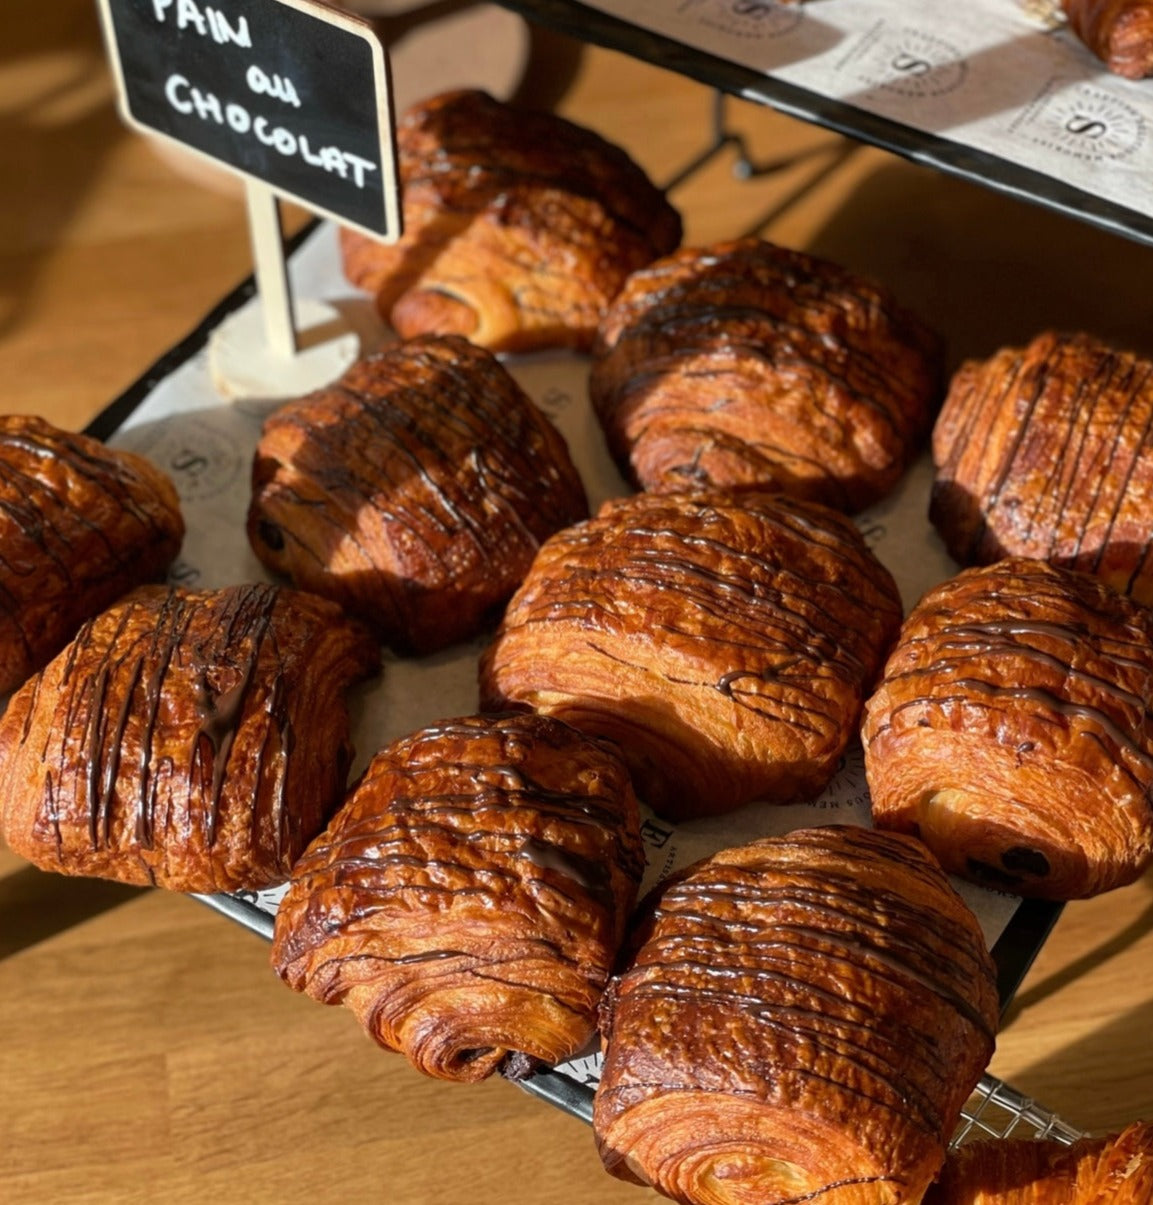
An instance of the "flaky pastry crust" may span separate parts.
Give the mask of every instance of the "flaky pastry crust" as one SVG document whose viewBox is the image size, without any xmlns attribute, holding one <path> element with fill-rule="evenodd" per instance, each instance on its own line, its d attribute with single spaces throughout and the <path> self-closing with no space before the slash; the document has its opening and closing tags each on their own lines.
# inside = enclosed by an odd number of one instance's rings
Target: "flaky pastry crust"
<svg viewBox="0 0 1153 1205">
<path fill-rule="evenodd" d="M 80 625 L 134 587 L 161 578 L 181 547 L 184 529 L 177 492 L 166 475 L 138 454 L 108 448 L 93 438 L 61 430 L 37 416 L 0 417 L 0 694 L 12 691 L 56 654 L 75 634 Z"/>
<path fill-rule="evenodd" d="M 624 751 L 640 798 L 662 813 L 677 818 L 725 812 L 757 798 L 780 803 L 814 795 L 828 782 L 859 719 L 861 704 L 900 624 L 901 607 L 896 585 L 849 520 L 828 508 L 776 494 L 712 492 L 682 495 L 639 495 L 607 502 L 593 519 L 561 531 L 543 545 L 481 663 L 481 693 L 484 707 L 520 706 L 559 717 L 585 731 L 613 739 Z"/>
<path fill-rule="evenodd" d="M 938 1183 L 926 1195 L 923 1205 L 1147 1205 L 1153 1198 L 1153 1124 L 1138 1121 L 1115 1134 L 1097 1138 L 1086 1138 L 1069 1145 L 1055 1141 L 1014 1139 L 970 1143 L 950 1152 Z"/>
<path fill-rule="evenodd" d="M 381 315 L 403 338 L 425 333 L 456 333 L 492 350 L 521 352 L 550 347 L 589 348 L 600 316 L 630 272 L 679 245 L 681 217 L 624 151 L 591 131 L 550 113 L 521 110 L 475 90 L 443 93 L 411 107 L 397 128 L 398 168 L 402 186 L 404 236 L 387 246 L 348 230 L 342 233 L 345 272 L 352 283 L 374 294 Z"/>
<path fill-rule="evenodd" d="M 601 1013 L 606 1055 L 594 1106 L 594 1131 L 604 1165 L 617 1177 L 650 1184 L 676 1201 L 704 1205 L 915 1205 L 939 1168 L 961 1110 L 992 1053 L 997 1014 L 996 976 L 978 923 L 924 847 L 908 838 L 843 825 L 800 831 L 721 852 L 679 875 L 660 891 L 633 963 L 610 984 Z"/>
<path fill-rule="evenodd" d="M 587 514 L 585 491 L 562 436 L 493 355 L 456 336 L 416 339 L 356 362 L 338 383 L 278 409 L 266 420 L 254 459 L 253 490 L 247 525 L 250 543 L 264 565 L 300 587 L 331 598 L 369 623 L 399 652 L 427 653 L 480 632 L 520 582 L 544 538 Z"/>
<path fill-rule="evenodd" d="M 0 826 L 11 850 L 44 869 L 194 893 L 257 889 L 285 880 L 294 861 L 327 820 L 343 793 L 351 755 L 344 689 L 378 668 L 378 649 L 365 630 L 345 619 L 333 603 L 296 592 L 255 584 L 207 592 L 143 586 L 83 626 L 73 642 L 13 696 L 0 724 Z"/>
<path fill-rule="evenodd" d="M 1073 31 L 1112 72 L 1126 78 L 1137 80 L 1153 73 L 1153 4 L 1148 0 L 1063 0 L 1063 9 Z"/>
<path fill-rule="evenodd" d="M 1013 559 L 967 571 L 931 590 L 910 613 L 876 692 L 866 704 L 862 735 L 875 824 L 920 836 L 949 871 L 1012 892 L 1061 900 L 1087 896 L 1133 881 L 1153 858 L 1153 614 L 1090 576 L 1023 559 Z"/>
<path fill-rule="evenodd" d="M 1153 360 L 1118 351 L 1086 334 L 1063 335 L 1050 332 L 1038 336 L 1024 349 L 1002 349 L 985 362 L 969 361 L 955 375 L 933 433 L 933 454 L 937 472 L 929 514 L 953 557 L 963 565 L 988 563 L 1009 556 L 1032 557 L 1097 575 L 1147 604 L 1153 599 Z"/>
<path fill-rule="evenodd" d="M 499 1069 L 513 1078 L 577 1055 L 594 1034 L 597 1003 L 608 979 L 644 866 L 637 807 L 623 762 L 612 748 L 544 716 L 463 717 L 422 729 L 378 754 L 326 831 L 300 860 L 276 919 L 273 964 L 289 985 L 323 1002 L 347 1004 L 379 1045 L 403 1052 L 418 1069 L 437 1078 L 477 1082 Z"/>
<path fill-rule="evenodd" d="M 880 499 L 894 487 L 926 432 L 940 386 L 939 341 L 881 287 L 827 261 L 754 238 L 683 249 L 632 274 L 600 325 L 589 394 L 620 470 L 643 489 L 669 491 L 711 487 L 775 489 L 854 512 Z"/>
</svg>

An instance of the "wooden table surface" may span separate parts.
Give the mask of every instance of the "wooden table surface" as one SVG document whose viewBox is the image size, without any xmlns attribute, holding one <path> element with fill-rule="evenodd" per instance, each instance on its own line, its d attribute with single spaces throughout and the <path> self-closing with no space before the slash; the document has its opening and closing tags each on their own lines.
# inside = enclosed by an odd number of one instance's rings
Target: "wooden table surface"
<svg viewBox="0 0 1153 1205">
<path fill-rule="evenodd" d="M 271 973 L 262 941 L 196 902 L 173 895 L 43 875 L 0 849 L 0 1202 L 339 1202 L 606 1203 L 655 1199 L 654 1194 L 613 1181 L 601 1171 L 587 1127 L 502 1081 L 467 1087 L 432 1082 L 370 1045 L 343 1010 L 323 1008 L 286 990 Z M 90 0 L 7 0 L 0 52 L 0 378 L 9 411 L 41 413 L 64 426 L 80 427 L 184 333 L 250 269 L 244 212 L 236 191 L 189 175 L 118 121 Z M 1149 283 L 1153 252 L 735 101 L 728 112 L 765 171 L 738 183 L 727 150 L 673 192 L 693 243 L 755 231 L 879 276 L 948 335 L 952 362 L 1031 335 L 1044 326 L 1082 327 L 1153 352 Z M 1010 1011 L 991 1070 L 1075 1125 L 1099 1132 L 1153 1112 L 1153 877 L 1127 889 L 1067 907 Z M 562 94 L 560 110 L 621 142 L 663 184 L 707 144 L 712 94 L 689 81 L 607 52 L 553 43 L 532 75 Z"/>
</svg>

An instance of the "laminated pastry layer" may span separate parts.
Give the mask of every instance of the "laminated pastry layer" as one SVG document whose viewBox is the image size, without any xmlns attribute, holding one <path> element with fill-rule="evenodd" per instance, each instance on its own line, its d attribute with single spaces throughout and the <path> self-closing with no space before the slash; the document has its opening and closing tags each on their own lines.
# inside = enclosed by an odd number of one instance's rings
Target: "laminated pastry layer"
<svg viewBox="0 0 1153 1205">
<path fill-rule="evenodd" d="M 546 717 L 518 716 L 456 718 L 419 731 L 380 752 L 323 835 L 314 842 L 296 869 L 276 920 L 273 965 L 290 986 L 326 1003 L 344 1003 L 380 1046 L 403 1052 L 420 1071 L 439 1078 L 475 1082 L 498 1070 L 515 1079 L 578 1054 L 594 1034 L 596 1008 L 615 959 L 644 865 L 635 797 L 622 761 L 613 748 Z"/>
<path fill-rule="evenodd" d="M 1040 334 L 1026 348 L 1001 350 L 985 361 L 969 361 L 955 374 L 932 436 L 936 472 L 930 515 L 951 553 L 961 564 L 985 564 L 1009 556 L 1025 556 L 1092 573 L 1143 602 L 1153 602 L 1153 360 L 1115 350 L 1088 335 L 1049 333 Z"/>
<path fill-rule="evenodd" d="M 345 271 L 352 283 L 374 294 L 380 314 L 403 338 L 426 333 L 456 333 L 492 350 L 525 352 L 554 346 L 588 350 L 600 317 L 630 272 L 679 245 L 682 224 L 677 212 L 625 151 L 597 134 L 553 114 L 520 109 L 477 91 L 461 90 L 435 96 L 406 111 L 397 128 L 398 169 L 402 185 L 404 232 L 398 243 L 385 245 L 348 230 L 342 234 Z"/>
<path fill-rule="evenodd" d="M 330 597 L 367 622 L 398 651 L 428 653 L 481 631 L 518 585 L 542 542 L 549 534 L 587 515 L 586 494 L 562 436 L 492 354 L 451 335 L 416 339 L 356 362 L 338 383 L 277 409 L 266 421 L 255 455 L 247 536 L 260 561 L 301 588 Z"/>
<path fill-rule="evenodd" d="M 815 795 L 826 785 L 858 723 L 861 705 L 899 627 L 902 609 L 894 582 L 849 521 L 828 508 L 779 495 L 709 493 L 636 496 L 607 502 L 593 519 L 563 530 L 544 544 L 481 663 L 481 695 L 486 707 L 519 706 L 562 718 L 577 728 L 615 740 L 625 752 L 639 797 L 663 814 L 679 818 L 725 812 L 755 799 L 781 803 Z"/>
<path fill-rule="evenodd" d="M 365 629 L 346 620 L 334 603 L 270 586 L 252 585 L 203 592 L 143 586 L 83 626 L 73 642 L 13 696 L 0 724 L 0 827 L 11 850 L 46 870 L 199 893 L 262 888 L 285 880 L 294 861 L 327 820 L 343 794 L 352 753 L 344 690 L 379 667 L 379 649 Z"/>
<path fill-rule="evenodd" d="M 625 475 L 645 489 L 671 491 L 708 487 L 777 489 L 848 511 L 858 511 L 888 494 L 904 471 L 928 427 L 940 384 L 940 351 L 938 339 L 883 288 L 825 260 L 754 238 L 676 252 L 633 274 L 603 320 L 598 333 L 589 392 L 613 454 Z"/>
<path fill-rule="evenodd" d="M 658 893 L 633 962 L 611 983 L 601 1014 L 606 1056 L 594 1107 L 594 1131 L 606 1169 L 621 1178 L 650 1184 L 673 1200 L 701 1205 L 915 1205 L 937 1171 L 960 1112 L 992 1053 L 997 1012 L 994 968 L 977 921 L 922 845 L 906 837 L 832 825 L 724 850 L 675 877 Z"/>
<path fill-rule="evenodd" d="M 80 625 L 134 587 L 162 578 L 181 547 L 184 529 L 177 492 L 165 474 L 137 454 L 107 448 L 96 439 L 60 430 L 42 419 L 29 416 L 0 417 L 0 694 L 12 691 L 56 654 L 75 634 Z"/>
<path fill-rule="evenodd" d="M 1024 559 L 1014 559 L 967 571 L 931 590 L 909 615 L 875 694 L 867 703 L 862 732 L 874 823 L 921 836 L 950 871 L 1011 892 L 1056 899 L 1085 897 L 1135 880 L 1153 857 L 1153 614 L 1090 576 Z"/>
<path fill-rule="evenodd" d="M 1129 79 L 1138 80 L 1153 73 L 1153 4 L 1148 0 L 1062 0 L 1062 7 L 1072 30 L 1112 72 Z"/>
</svg>

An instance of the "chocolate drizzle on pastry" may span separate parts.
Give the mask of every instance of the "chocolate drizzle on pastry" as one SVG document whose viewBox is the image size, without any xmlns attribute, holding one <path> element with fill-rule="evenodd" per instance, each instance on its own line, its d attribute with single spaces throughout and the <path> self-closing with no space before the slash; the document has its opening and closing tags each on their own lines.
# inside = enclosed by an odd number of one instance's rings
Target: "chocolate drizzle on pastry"
<svg viewBox="0 0 1153 1205">
<path fill-rule="evenodd" d="M 38 417 L 13 416 L 0 418 L 0 694 L 13 690 L 63 648 L 84 621 L 136 586 L 161 578 L 180 547 L 184 532 L 177 493 L 167 477 L 139 455 L 107 448 L 94 439 L 60 430 Z"/>
<path fill-rule="evenodd" d="M 304 588 L 332 598 L 371 624 L 397 650 L 426 653 L 477 633 L 510 595 L 548 534 L 587 515 L 586 495 L 563 438 L 492 355 L 455 337 L 416 339 L 360 361 L 336 384 L 279 409 L 267 420 L 256 452 L 248 529 L 251 546 L 265 565 Z"/>
<path fill-rule="evenodd" d="M 413 106 L 397 126 L 398 166 L 403 187 L 404 235 L 395 245 L 384 245 L 348 230 L 342 234 L 345 268 L 350 281 L 373 293 L 382 316 L 404 338 L 431 333 L 464 335 L 477 345 L 500 351 L 525 351 L 547 347 L 589 348 L 600 316 L 631 271 L 676 247 L 682 237 L 680 216 L 622 149 L 554 114 L 521 110 L 475 90 L 444 93 Z"/>
<path fill-rule="evenodd" d="M 859 510 L 888 493 L 902 474 L 926 428 L 940 377 L 937 339 L 882 289 L 828 262 L 752 238 L 699 249 L 684 249 L 633 273 L 600 325 L 589 393 L 621 471 L 643 488 L 665 492 L 714 487 L 775 489 L 851 511 Z"/>
<path fill-rule="evenodd" d="M 907 838 L 833 825 L 725 850 L 683 872 L 660 891 L 630 966 L 610 985 L 602 1017 L 606 1056 L 594 1110 L 594 1126 L 603 1161 L 614 1175 L 649 1183 L 676 1200 L 772 1205 L 812 1199 L 847 1203 L 916 1201 L 937 1170 L 957 1117 L 992 1052 L 997 1009 L 994 971 L 979 926 L 923 847 Z"/>
<path fill-rule="evenodd" d="M 783 496 L 752 494 L 639 495 L 606 503 L 596 518 L 561 531 L 543 546 L 481 664 L 482 699 L 491 707 L 517 705 L 559 716 L 580 729 L 614 739 L 625 751 L 640 797 L 665 815 L 684 816 L 724 812 L 758 797 L 782 802 L 816 794 L 830 778 L 859 715 L 860 705 L 899 625 L 901 610 L 895 585 L 849 521 L 823 507 Z"/>
<path fill-rule="evenodd" d="M 424 729 L 380 752 L 329 827 L 300 860 L 278 913 L 272 963 L 289 984 L 323 1002 L 348 1004 L 377 1043 L 404 1053 L 420 1070 L 441 1078 L 476 1081 L 500 1070 L 515 1077 L 576 1055 L 594 1034 L 596 1005 L 613 964 L 644 866 L 637 807 L 624 765 L 611 747 L 544 716 L 513 715 L 457 719 Z"/>
<path fill-rule="evenodd" d="M 967 362 L 955 375 L 932 438 L 937 471 L 929 514 L 954 558 L 963 564 L 989 563 L 1007 556 L 1026 556 L 1094 574 L 1141 601 L 1153 602 L 1153 528 L 1148 517 L 1153 489 L 1153 361 L 1111 349 L 1090 336 L 1045 333 L 1023 349 L 1004 349 L 985 362 Z"/>
<path fill-rule="evenodd" d="M 1087 896 L 1133 880 L 1153 858 L 1153 615 L 1092 577 L 1024 559 L 1012 559 L 968 571 L 928 593 L 909 616 L 876 694 L 867 703 L 863 735 L 875 824 L 921 835 L 948 869 L 1007 890 L 1059 899 Z"/>
<path fill-rule="evenodd" d="M 324 601 L 265 585 L 196 592 L 145 586 L 84 626 L 70 646 L 14 696 L 0 725 L 0 810 L 5 838 L 13 850 L 45 869 L 199 892 L 260 888 L 286 879 L 291 864 L 327 819 L 342 793 L 351 756 L 343 690 L 377 668 L 378 651 L 366 632 Z"/>
</svg>

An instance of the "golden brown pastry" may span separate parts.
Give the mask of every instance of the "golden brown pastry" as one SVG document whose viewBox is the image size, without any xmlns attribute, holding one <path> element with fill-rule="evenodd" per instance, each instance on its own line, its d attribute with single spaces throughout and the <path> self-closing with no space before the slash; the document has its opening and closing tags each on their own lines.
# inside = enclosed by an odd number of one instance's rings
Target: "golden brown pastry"
<svg viewBox="0 0 1153 1205">
<path fill-rule="evenodd" d="M 877 690 L 867 703 L 862 735 L 875 824 L 921 836 L 948 870 L 1008 891 L 1057 900 L 1088 896 L 1135 880 L 1153 856 L 1153 614 L 1092 577 L 1023 559 L 1015 559 L 968 571 L 930 591 L 909 615 Z"/>
<path fill-rule="evenodd" d="M 929 514 L 954 558 L 963 564 L 988 563 L 1009 556 L 1029 556 L 1095 574 L 1147 604 L 1153 600 L 1153 395 L 1153 361 L 1112 349 L 1089 335 L 1044 333 L 1023 349 L 1003 349 L 984 362 L 967 362 L 954 377 L 932 437 L 937 474 Z"/>
<path fill-rule="evenodd" d="M 196 592 L 146 585 L 83 626 L 73 642 L 13 696 L 0 724 L 0 827 L 11 850 L 46 870 L 196 893 L 260 888 L 286 880 L 290 867 L 327 820 L 342 795 L 351 756 L 344 689 L 378 668 L 378 649 L 367 633 L 326 600 L 265 585 Z"/>
<path fill-rule="evenodd" d="M 439 1078 L 475 1082 L 499 1070 L 515 1079 L 578 1054 L 594 1034 L 596 1007 L 613 964 L 644 865 L 636 801 L 617 751 L 544 716 L 457 718 L 419 731 L 379 753 L 323 835 L 315 841 L 297 867 L 276 919 L 273 965 L 288 984 L 322 1002 L 346 1004 L 379 1045 L 403 1052 L 420 1071 Z"/>
<path fill-rule="evenodd" d="M 1052 1140 L 1013 1139 L 970 1143 L 950 1152 L 938 1183 L 926 1195 L 923 1205 L 1148 1205 L 1153 1199 L 1153 1124 L 1138 1121 L 1117 1134 L 1080 1140 L 1069 1146 Z"/>
<path fill-rule="evenodd" d="M 862 702 L 900 624 L 901 606 L 894 582 L 847 518 L 817 504 L 752 491 L 734 497 L 717 492 L 686 495 L 638 495 L 606 503 L 595 518 L 558 533 L 543 546 L 480 664 L 484 707 L 518 706 L 557 716 L 585 731 L 615 740 L 623 748 L 639 796 L 663 815 L 679 818 L 722 813 L 757 798 L 781 803 L 817 794 L 831 777 L 859 717 Z"/>
<path fill-rule="evenodd" d="M 356 362 L 338 383 L 278 409 L 267 419 L 256 451 L 248 529 L 250 543 L 263 564 L 300 587 L 332 598 L 371 624 L 398 651 L 426 653 L 477 633 L 514 591 L 546 535 L 587 515 L 585 491 L 562 436 L 490 353 L 454 336 L 419 338 Z"/>
<path fill-rule="evenodd" d="M 1062 0 L 1063 9 L 1072 30 L 1109 69 L 1116 74 L 1134 80 L 1153 74 L 1153 4 L 1148 0 Z"/>
<path fill-rule="evenodd" d="M 62 430 L 35 416 L 0 416 L 0 695 L 16 688 L 71 640 L 82 623 L 137 585 L 162 578 L 179 549 L 185 532 L 176 491 L 169 479 L 142 456 L 108 448 L 95 439 Z"/>
<path fill-rule="evenodd" d="M 702 1205 L 915 1205 L 941 1165 L 949 1137 L 992 1052 L 998 1008 L 994 968 L 977 921 L 924 848 L 911 839 L 843 825 L 805 830 L 723 851 L 678 876 L 661 891 L 633 964 L 611 983 L 601 1010 L 606 1056 L 594 1107 L 594 1131 L 607 1170 L 623 1179 L 650 1184 L 674 1200 Z"/>
<path fill-rule="evenodd" d="M 589 348 L 602 313 L 630 272 L 679 245 L 681 217 L 627 154 L 596 134 L 552 114 L 520 110 L 478 91 L 453 91 L 412 106 L 397 128 L 398 169 L 402 185 L 404 234 L 396 244 L 386 245 L 347 230 L 341 235 L 346 273 L 352 283 L 374 294 L 381 315 L 403 338 L 425 333 L 456 333 L 492 350 L 520 352 L 550 347 Z"/>
<path fill-rule="evenodd" d="M 707 487 L 776 489 L 850 511 L 862 509 L 892 490 L 926 430 L 939 385 L 938 340 L 883 289 L 829 262 L 755 238 L 682 250 L 632 274 L 600 326 L 589 393 L 613 454 L 624 474 L 644 489 L 670 491 Z"/>
</svg>

